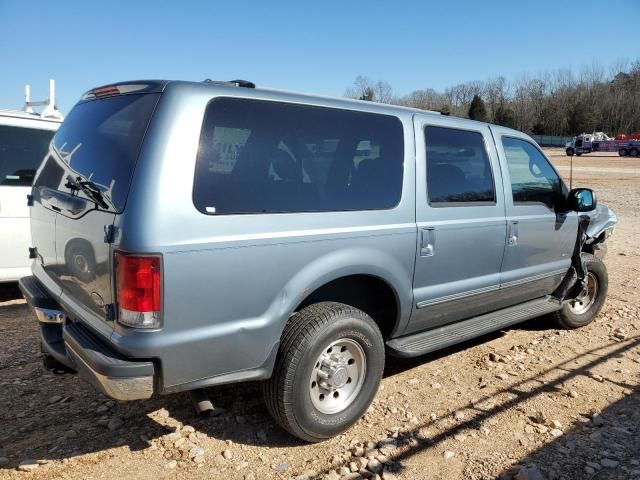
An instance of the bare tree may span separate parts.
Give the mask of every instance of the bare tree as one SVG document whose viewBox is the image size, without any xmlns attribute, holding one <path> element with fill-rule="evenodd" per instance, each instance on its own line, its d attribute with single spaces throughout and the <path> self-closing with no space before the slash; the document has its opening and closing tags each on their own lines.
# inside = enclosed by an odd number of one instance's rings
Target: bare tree
<svg viewBox="0 0 640 480">
<path fill-rule="evenodd" d="M 501 76 L 484 81 L 473 81 L 451 86 L 441 93 L 429 88 L 416 90 L 405 96 L 394 96 L 392 87 L 388 82 L 381 80 L 375 82 L 364 76 L 358 76 L 351 87 L 345 92 L 346 96 L 433 110 L 445 110 L 456 116 L 467 117 L 473 96 L 481 97 L 485 101 L 488 120 L 515 127 L 520 130 L 551 135 L 573 135 L 590 131 L 604 131 L 612 135 L 640 131 L 640 59 L 635 61 L 619 60 L 606 68 L 596 62 L 581 68 L 577 75 L 569 67 L 534 75 L 527 74 L 510 81 Z"/>
</svg>

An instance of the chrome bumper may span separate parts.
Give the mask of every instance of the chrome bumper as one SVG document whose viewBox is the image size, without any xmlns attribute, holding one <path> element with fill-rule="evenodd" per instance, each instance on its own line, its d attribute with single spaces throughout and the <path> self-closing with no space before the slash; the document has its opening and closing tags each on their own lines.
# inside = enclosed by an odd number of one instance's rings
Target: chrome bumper
<svg viewBox="0 0 640 480">
<path fill-rule="evenodd" d="M 150 398 L 154 392 L 156 368 L 152 360 L 148 359 L 128 358 L 114 348 L 108 340 L 96 334 L 81 322 L 70 319 L 57 301 L 34 276 L 20 278 L 19 284 L 20 289 L 34 311 L 40 326 L 41 345 L 44 352 L 82 377 L 109 397 L 119 400 L 137 400 Z"/>
<path fill-rule="evenodd" d="M 123 401 L 149 399 L 153 394 L 154 376 L 130 377 L 113 377 L 104 375 L 98 372 L 67 344 L 65 344 L 68 354 L 77 368 L 79 374 L 106 395 L 114 399 Z"/>
<path fill-rule="evenodd" d="M 66 314 L 62 311 L 53 309 L 37 307 L 33 307 L 36 317 L 40 323 L 44 323 L 63 324 L 66 318 Z"/>
</svg>

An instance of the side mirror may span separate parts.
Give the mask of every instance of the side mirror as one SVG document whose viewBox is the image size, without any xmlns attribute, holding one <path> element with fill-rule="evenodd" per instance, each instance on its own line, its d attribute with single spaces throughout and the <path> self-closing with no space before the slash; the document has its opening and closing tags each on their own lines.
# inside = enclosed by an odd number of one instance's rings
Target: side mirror
<svg viewBox="0 0 640 480">
<path fill-rule="evenodd" d="M 568 197 L 568 205 L 569 209 L 578 212 L 588 212 L 593 210 L 596 208 L 597 202 L 596 194 L 593 190 L 586 188 L 578 188 L 570 190 Z"/>
</svg>

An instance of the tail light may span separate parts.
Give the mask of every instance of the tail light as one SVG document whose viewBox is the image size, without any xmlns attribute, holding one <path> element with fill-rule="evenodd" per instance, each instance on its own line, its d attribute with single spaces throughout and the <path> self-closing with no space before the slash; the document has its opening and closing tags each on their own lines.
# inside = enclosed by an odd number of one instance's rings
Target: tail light
<svg viewBox="0 0 640 480">
<path fill-rule="evenodd" d="M 161 324 L 161 256 L 144 256 L 130 255 L 116 252 L 115 259 L 116 291 L 118 306 L 118 322 L 126 326 L 138 328 L 159 328 Z"/>
</svg>

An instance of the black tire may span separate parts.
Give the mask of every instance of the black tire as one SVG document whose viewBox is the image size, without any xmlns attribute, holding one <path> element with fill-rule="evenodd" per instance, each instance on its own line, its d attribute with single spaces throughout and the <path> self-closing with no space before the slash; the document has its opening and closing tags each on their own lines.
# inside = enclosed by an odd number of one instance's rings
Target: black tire
<svg viewBox="0 0 640 480">
<path fill-rule="evenodd" d="M 556 320 L 562 328 L 573 329 L 582 327 L 591 323 L 602 309 L 606 299 L 608 287 L 608 275 L 606 266 L 601 259 L 590 254 L 584 253 L 582 254 L 588 275 L 588 286 L 590 281 L 595 280 L 596 290 L 593 301 L 594 302 L 587 304 L 586 299 L 583 305 L 573 302 L 566 302 L 563 306 L 563 308 L 554 314 Z M 580 311 L 582 306 L 585 306 L 584 311 Z M 593 276 L 590 280 L 589 276 Z"/>
<path fill-rule="evenodd" d="M 629 150 L 629 156 L 634 156 L 634 157 L 639 155 L 639 153 L 640 153 L 638 149 L 634 147 Z"/>
<path fill-rule="evenodd" d="M 575 152 L 573 148 L 566 148 L 566 155 L 569 156 L 573 156 Z"/>
<path fill-rule="evenodd" d="M 626 149 L 622 148 L 623 149 L 619 149 L 618 154 L 619 152 L 619 156 L 624 157 L 628 155 L 628 151 Z"/>
<path fill-rule="evenodd" d="M 383 373 L 385 357 L 384 341 L 379 329 L 373 320 L 365 313 L 353 307 L 340 303 L 322 302 L 308 306 L 290 318 L 283 333 L 272 377 L 264 383 L 264 396 L 268 411 L 283 428 L 296 437 L 309 442 L 318 442 L 332 437 L 346 430 L 356 423 L 368 408 L 376 393 Z M 364 368 L 360 376 L 359 387 L 342 410 L 332 413 L 323 412 L 314 405 L 321 396 L 310 398 L 319 392 L 324 392 L 312 376 L 317 372 L 320 356 L 331 352 L 325 348 L 340 340 L 350 342 L 364 354 Z M 350 376 L 342 387 L 351 382 Z"/>
<path fill-rule="evenodd" d="M 583 154 L 580 152 L 576 152 L 576 154 L 575 155 L 579 157 L 580 156 Z"/>
</svg>

